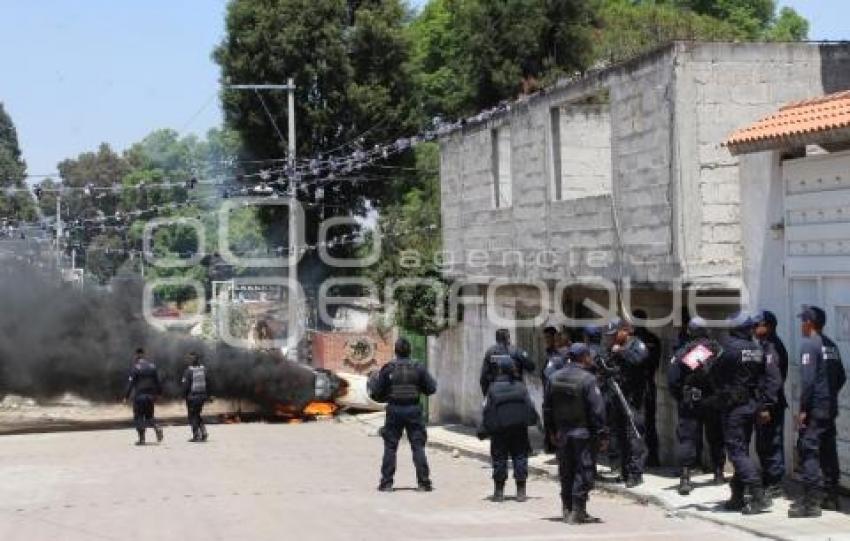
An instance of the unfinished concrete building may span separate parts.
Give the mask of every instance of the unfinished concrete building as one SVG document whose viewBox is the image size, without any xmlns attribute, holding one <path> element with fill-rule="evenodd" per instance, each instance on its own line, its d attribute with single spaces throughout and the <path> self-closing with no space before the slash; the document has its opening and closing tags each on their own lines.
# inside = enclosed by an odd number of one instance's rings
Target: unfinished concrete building
<svg viewBox="0 0 850 541">
<path fill-rule="evenodd" d="M 850 88 L 850 44 L 764 44 L 674 43 L 628 62 L 563 83 L 510 105 L 510 110 L 481 122 L 472 122 L 441 138 L 442 217 L 447 279 L 466 285 L 464 305 L 456 322 L 431 341 L 429 358 L 442 390 L 431 402 L 431 420 L 472 424 L 479 420 L 481 400 L 478 378 L 483 355 L 501 322 L 493 321 L 493 311 L 521 321 L 512 324 L 515 341 L 541 360 L 540 316 L 557 306 L 569 317 L 591 314 L 586 298 L 604 306 L 642 308 L 653 318 L 668 319 L 653 331 L 663 340 L 662 366 L 676 343 L 683 293 L 697 288 L 706 296 L 735 294 L 743 277 L 741 183 L 738 160 L 720 143 L 738 127 L 761 117 L 790 101 Z M 660 369 L 658 375 L 662 460 L 673 461 L 675 412 Z M 725 315 L 735 302 L 703 307 L 701 313 Z"/>
</svg>

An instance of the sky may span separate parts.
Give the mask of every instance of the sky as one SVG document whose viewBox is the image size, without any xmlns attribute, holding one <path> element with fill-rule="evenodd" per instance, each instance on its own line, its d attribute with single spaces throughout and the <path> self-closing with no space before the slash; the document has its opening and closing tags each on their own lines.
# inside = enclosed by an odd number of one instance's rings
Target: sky
<svg viewBox="0 0 850 541">
<path fill-rule="evenodd" d="M 0 73 L 0 97 L 16 126 L 30 175 L 54 175 L 58 161 L 95 149 L 103 141 L 120 151 L 156 129 L 169 127 L 184 133 L 204 134 L 209 128 L 220 125 L 222 117 L 217 98 L 219 70 L 210 57 L 214 47 L 223 37 L 226 0 L 147 0 L 143 1 L 107 0 L 0 0 Z M 850 39 L 850 0 L 782 0 L 781 4 L 794 7 L 811 21 L 810 39 L 824 40 Z M 418 6 L 426 0 L 412 0 Z"/>
</svg>

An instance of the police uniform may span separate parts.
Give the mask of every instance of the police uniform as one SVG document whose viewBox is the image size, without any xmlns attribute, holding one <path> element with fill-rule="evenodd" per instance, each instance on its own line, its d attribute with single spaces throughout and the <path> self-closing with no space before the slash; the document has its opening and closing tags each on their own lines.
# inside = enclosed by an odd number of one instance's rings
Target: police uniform
<svg viewBox="0 0 850 541">
<path fill-rule="evenodd" d="M 562 349 L 553 347 L 545 349 L 545 360 L 543 370 L 541 374 L 541 379 L 544 391 L 552 374 L 564 367 L 568 361 L 565 354 Z M 554 439 L 554 428 L 546 423 L 544 418 L 544 451 L 550 454 L 555 452 L 553 441 Z"/>
<path fill-rule="evenodd" d="M 691 470 L 699 465 L 704 433 L 709 445 L 709 450 L 716 483 L 723 483 L 723 471 L 726 459 L 722 434 L 722 426 L 719 405 L 716 401 L 716 392 L 709 376 L 710 367 L 716 360 L 721 351 L 719 344 L 705 336 L 702 321 L 695 318 L 689 325 L 692 335 L 691 340 L 676 352 L 667 370 L 668 388 L 677 402 L 678 419 L 677 424 L 677 456 L 682 469 L 679 490 L 680 495 L 688 495 L 693 489 L 690 478 Z"/>
<path fill-rule="evenodd" d="M 647 346 L 647 356 L 645 367 L 646 394 L 645 399 L 645 419 L 646 443 L 648 455 L 648 462 L 650 466 L 659 466 L 659 441 L 656 422 L 657 398 L 657 391 L 656 376 L 660 364 L 661 354 L 661 341 L 657 336 L 643 327 L 636 327 L 635 336 Z"/>
<path fill-rule="evenodd" d="M 586 513 L 587 500 L 594 484 L 596 447 L 597 440 L 608 438 L 605 414 L 605 405 L 594 375 L 577 363 L 569 363 L 562 369 L 554 373 L 544 396 L 544 414 L 556 428 L 556 439 L 562 504 L 565 521 L 575 523 L 596 521 Z M 574 349 L 584 348 L 583 344 L 575 344 Z"/>
<path fill-rule="evenodd" d="M 769 338 L 758 343 L 763 350 L 767 362 L 775 363 L 779 369 L 781 377 L 781 383 L 777 393 L 777 400 L 775 404 L 770 410 L 770 421 L 763 424 L 757 424 L 755 428 L 756 440 L 756 450 L 762 469 L 762 479 L 764 487 L 774 496 L 781 495 L 781 484 L 786 470 L 784 451 L 784 430 L 785 414 L 788 404 L 784 390 L 784 385 L 787 377 L 788 365 L 787 353 L 779 339 L 774 334 L 773 339 Z M 777 345 L 782 345 L 781 350 Z"/>
<path fill-rule="evenodd" d="M 612 408 L 613 418 L 612 427 L 620 447 L 620 460 L 622 472 L 628 486 L 636 486 L 641 483 L 646 461 L 647 451 L 644 439 L 645 435 L 645 424 L 644 413 L 646 384 L 645 365 L 648 355 L 648 350 L 643 342 L 632 335 L 623 346 L 616 351 L 611 350 L 609 353 L 612 364 L 618 373 L 613 376 L 618 381 L 634 421 L 634 429 L 626 413 L 616 397 Z"/>
<path fill-rule="evenodd" d="M 430 470 L 425 452 L 427 434 L 420 402 L 420 395 L 432 395 L 436 390 L 436 381 L 421 364 L 406 358 L 396 358 L 380 370 L 371 392 L 373 399 L 387 403 L 385 422 L 381 432 L 384 442 L 384 449 L 379 490 L 391 490 L 396 469 L 396 456 L 401 437 L 405 431 L 411 446 L 418 486 L 420 490 L 431 490 Z"/>
<path fill-rule="evenodd" d="M 805 493 L 789 510 L 789 516 L 795 517 L 820 516 L 822 490 L 826 489 L 831 504 L 837 507 L 837 493 L 840 474 L 836 445 L 836 419 L 838 412 L 838 393 L 846 381 L 846 377 L 839 351 L 835 343 L 825 335 L 814 333 L 803 339 L 800 350 L 801 383 L 800 396 L 800 413 L 807 417 L 800 429 L 798 446 L 800 451 L 802 477 Z M 821 328 L 825 323 L 825 313 L 816 307 L 806 307 L 800 317 L 818 322 Z"/>
<path fill-rule="evenodd" d="M 137 445 L 143 445 L 145 441 L 145 434 L 146 428 L 150 427 L 154 429 L 158 441 L 163 440 L 163 430 L 157 426 L 155 419 L 155 401 L 162 391 L 160 379 L 155 365 L 142 358 L 138 358 L 131 370 L 125 393 L 125 398 L 133 397 L 133 410 L 134 422 L 139 438 Z"/>
<path fill-rule="evenodd" d="M 515 370 L 521 380 L 525 372 L 534 373 L 535 366 L 534 362 L 529 359 L 527 353 L 508 344 L 497 343 L 489 348 L 485 353 L 480 373 L 480 385 L 482 393 L 485 397 L 490 384 L 495 380 L 499 373 L 498 362 L 502 356 L 508 356 L 515 363 Z"/>
<path fill-rule="evenodd" d="M 724 351 L 710 372 L 713 384 L 718 391 L 718 401 L 723 406 L 722 415 L 724 440 L 728 457 L 734 467 L 734 475 L 731 482 L 732 496 L 725 506 L 729 510 L 739 510 L 746 514 L 753 514 L 765 511 L 770 507 L 770 501 L 765 495 L 759 470 L 749 453 L 756 413 L 765 410 L 770 411 L 777 402 L 777 395 L 781 380 L 778 364 L 765 356 L 763 350 L 751 337 L 753 321 L 750 317 L 740 314 L 729 320 L 732 327 L 728 336 L 720 343 Z M 750 494 L 751 498 L 745 499 L 745 492 Z"/>
<path fill-rule="evenodd" d="M 504 497 L 504 488 L 508 475 L 508 458 L 512 461 L 514 477 L 517 487 L 517 501 L 526 501 L 526 483 L 528 476 L 528 459 L 530 447 L 528 436 L 528 427 L 537 423 L 537 415 L 525 385 L 516 378 L 513 360 L 505 356 L 499 360 L 500 373 L 489 387 L 482 415 L 482 424 L 486 432 L 491 438 L 491 458 L 493 469 L 494 493 L 493 501 L 502 501 Z"/>
<path fill-rule="evenodd" d="M 212 391 L 212 386 L 207 368 L 202 364 L 193 365 L 187 368 L 181 381 L 187 406 L 187 414 L 193 437 L 191 441 L 207 441 L 208 433 L 202 415 L 202 410 Z"/>
</svg>

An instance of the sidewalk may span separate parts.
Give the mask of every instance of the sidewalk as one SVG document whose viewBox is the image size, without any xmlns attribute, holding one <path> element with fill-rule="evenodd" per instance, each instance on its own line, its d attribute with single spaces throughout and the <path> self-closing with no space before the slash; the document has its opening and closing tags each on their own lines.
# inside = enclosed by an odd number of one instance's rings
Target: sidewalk
<svg viewBox="0 0 850 541">
<path fill-rule="evenodd" d="M 774 500 L 771 512 L 753 516 L 720 510 L 720 506 L 729 496 L 729 485 L 715 486 L 710 484 L 712 475 L 701 475 L 693 479 L 697 488 L 687 497 L 680 496 L 676 491 L 678 478 L 659 474 L 647 473 L 644 477 L 644 484 L 633 489 L 626 489 L 624 485 L 612 482 L 597 482 L 596 489 L 620 495 L 644 503 L 651 503 L 662 507 L 674 515 L 694 517 L 743 530 L 766 538 L 794 541 L 850 540 L 850 517 L 841 513 L 825 511 L 819 519 L 789 519 L 786 514 L 791 501 L 783 499 Z M 443 425 L 428 427 L 428 446 L 475 458 L 489 461 L 489 441 L 479 441 L 472 428 L 459 425 Z M 539 454 L 529 459 L 530 473 L 557 479 L 557 467 L 551 455 Z M 376 432 L 383 423 L 383 413 L 357 415 L 351 418 L 363 425 L 371 433 Z M 600 473 L 604 478 L 610 473 L 606 467 L 600 466 Z"/>
</svg>

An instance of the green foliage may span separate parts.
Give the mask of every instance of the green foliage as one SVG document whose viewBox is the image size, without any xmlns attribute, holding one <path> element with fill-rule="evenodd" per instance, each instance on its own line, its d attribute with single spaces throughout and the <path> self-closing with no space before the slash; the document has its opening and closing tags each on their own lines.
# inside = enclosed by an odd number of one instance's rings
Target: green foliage
<svg viewBox="0 0 850 541">
<path fill-rule="evenodd" d="M 30 194 L 26 192 L 7 193 L 5 189 L 20 189 L 25 188 L 26 166 L 21 153 L 17 136 L 17 132 L 11 118 L 7 113 L 2 103 L 0 103 L 0 219 L 8 219 L 25 221 L 34 219 L 36 214 L 35 202 Z"/>
<path fill-rule="evenodd" d="M 345 1 L 341 0 L 281 0 L 270 2 L 235 0 L 228 4 L 226 19 L 227 36 L 214 53 L 214 58 L 221 67 L 224 81 L 234 84 L 263 83 L 283 83 L 292 76 L 296 84 L 296 111 L 299 155 L 311 155 L 350 141 L 371 129 L 364 136 L 364 144 L 387 141 L 412 127 L 406 99 L 410 84 L 406 65 L 409 47 L 404 31 L 405 11 L 400 0 Z M 256 158 L 280 158 L 286 151 L 254 92 L 224 89 L 222 97 L 227 123 L 243 136 L 247 153 Z M 285 132 L 286 98 L 285 92 L 265 92 L 261 95 Z"/>
<path fill-rule="evenodd" d="M 379 219 L 379 229 L 385 233 L 382 237 L 382 251 L 380 260 L 367 270 L 367 275 L 378 284 L 382 292 L 389 282 L 412 278 L 433 280 L 434 284 L 442 284 L 442 294 L 445 290 L 438 264 L 438 255 L 441 249 L 440 225 L 440 188 L 437 170 L 439 163 L 439 147 L 436 143 L 417 146 L 415 156 L 418 173 L 415 185 L 409 188 L 399 203 L 391 205 L 383 210 Z M 440 330 L 442 324 L 435 318 L 441 289 L 426 285 L 413 287 L 400 287 L 395 290 L 395 320 L 401 327 L 423 334 L 434 334 Z"/>
<path fill-rule="evenodd" d="M 409 28 L 413 43 L 413 61 L 417 98 L 428 116 L 458 117 L 515 97 L 521 92 L 535 90 L 542 84 L 551 83 L 560 76 L 582 70 L 592 61 L 593 13 L 588 0 L 511 0 L 495 1 L 473 0 L 431 0 Z"/>
<path fill-rule="evenodd" d="M 768 29 L 766 36 L 770 41 L 796 41 L 808 39 L 809 25 L 808 21 L 791 8 L 783 7 L 771 28 Z"/>
</svg>

